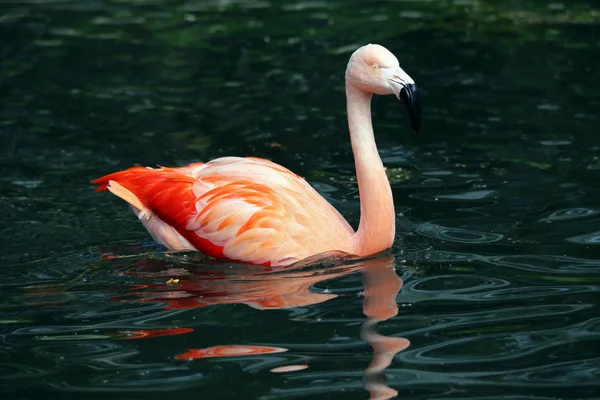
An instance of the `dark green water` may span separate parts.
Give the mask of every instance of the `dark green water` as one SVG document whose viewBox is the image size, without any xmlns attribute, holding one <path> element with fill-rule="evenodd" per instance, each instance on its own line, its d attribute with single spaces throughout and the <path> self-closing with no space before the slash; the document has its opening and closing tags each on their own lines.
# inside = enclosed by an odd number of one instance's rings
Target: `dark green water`
<svg viewBox="0 0 600 400">
<path fill-rule="evenodd" d="M 598 117 L 600 102 L 600 9 L 595 1 L 349 1 L 138 0 L 90 1 L 11 0 L 0 6 L 0 206 L 2 210 L 0 288 L 0 396 L 13 399 L 310 398 L 388 398 L 431 399 L 576 399 L 600 397 L 600 211 Z M 422 133 L 412 134 L 402 107 L 391 97 L 375 99 L 373 107 L 378 146 L 389 171 L 399 218 L 397 241 L 389 256 L 360 263 L 335 262 L 276 273 L 212 263 L 195 256 L 166 254 L 153 242 L 123 202 L 107 194 L 94 193 L 88 180 L 133 165 L 176 165 L 228 155 L 257 155 L 282 163 L 313 183 L 355 225 L 358 219 L 358 201 L 345 118 L 343 72 L 351 50 L 372 41 L 390 48 L 421 89 L 424 108 Z M 260 354 L 232 356 L 234 345 L 263 350 Z M 281 373 L 272 368 L 306 364 L 303 370 Z M 206 358 L 200 350 L 208 348 L 231 356 Z"/>
</svg>

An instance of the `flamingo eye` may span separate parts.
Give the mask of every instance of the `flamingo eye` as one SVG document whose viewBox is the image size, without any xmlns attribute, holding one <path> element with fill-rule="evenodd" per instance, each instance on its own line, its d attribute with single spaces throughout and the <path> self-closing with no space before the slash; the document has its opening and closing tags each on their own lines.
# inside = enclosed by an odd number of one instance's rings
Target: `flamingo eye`
<svg viewBox="0 0 600 400">
<path fill-rule="evenodd" d="M 375 63 L 372 65 L 373 69 L 378 69 L 379 67 L 380 66 L 376 63 Z"/>
</svg>

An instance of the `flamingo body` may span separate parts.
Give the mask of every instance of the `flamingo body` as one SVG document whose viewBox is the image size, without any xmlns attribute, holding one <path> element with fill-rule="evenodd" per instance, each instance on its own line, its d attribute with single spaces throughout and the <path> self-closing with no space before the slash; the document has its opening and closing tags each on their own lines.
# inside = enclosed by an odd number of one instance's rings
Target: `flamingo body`
<svg viewBox="0 0 600 400">
<path fill-rule="evenodd" d="M 349 131 L 355 162 L 361 209 L 360 222 L 356 233 L 339 213 L 303 179 L 280 165 L 260 158 L 223 157 L 206 163 L 196 163 L 180 168 L 153 168 L 135 167 L 102 177 L 92 182 L 98 185 L 97 190 L 108 190 L 129 203 L 138 217 L 155 239 L 173 250 L 198 250 L 211 257 L 271 266 L 288 265 L 308 257 L 331 251 L 340 251 L 359 256 L 367 256 L 385 250 L 392 245 L 395 235 L 395 214 L 392 193 L 386 173 L 376 147 L 371 119 L 371 99 L 373 94 L 393 94 L 405 104 L 414 130 L 418 131 L 420 124 L 420 105 L 418 93 L 413 80 L 401 69 L 395 56 L 381 45 L 366 45 L 353 52 L 346 70 L 346 93 Z"/>
<path fill-rule="evenodd" d="M 260 158 L 224 157 L 205 163 L 197 163 L 181 168 L 157 168 L 135 167 L 108 175 L 92 182 L 98 185 L 97 190 L 109 190 L 129 203 L 139 218 L 155 239 L 173 250 L 198 250 L 211 257 L 269 265 L 288 264 L 312 255 L 335 249 L 350 252 L 350 247 L 340 248 L 339 243 L 349 243 L 354 231 L 341 215 L 303 179 L 280 165 Z"/>
</svg>

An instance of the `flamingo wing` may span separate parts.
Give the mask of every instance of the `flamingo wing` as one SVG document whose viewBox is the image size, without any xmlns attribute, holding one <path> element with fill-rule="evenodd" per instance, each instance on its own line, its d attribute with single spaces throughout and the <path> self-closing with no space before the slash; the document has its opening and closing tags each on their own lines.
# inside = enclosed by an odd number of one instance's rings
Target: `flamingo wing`
<svg viewBox="0 0 600 400">
<path fill-rule="evenodd" d="M 198 163 L 180 168 L 153 168 L 136 167 L 105 176 L 92 182 L 99 185 L 97 190 L 107 189 L 128 202 L 155 239 L 173 250 L 195 249 L 213 257 L 266 265 L 288 264 L 314 254 L 331 250 L 347 251 L 353 230 L 343 217 L 302 178 L 276 163 L 257 158 L 224 157 L 204 164 Z"/>
</svg>

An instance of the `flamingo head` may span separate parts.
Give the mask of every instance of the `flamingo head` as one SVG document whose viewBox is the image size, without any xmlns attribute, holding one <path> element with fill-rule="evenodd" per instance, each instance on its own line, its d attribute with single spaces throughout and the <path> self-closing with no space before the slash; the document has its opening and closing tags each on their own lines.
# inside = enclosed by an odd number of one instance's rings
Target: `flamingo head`
<svg viewBox="0 0 600 400">
<path fill-rule="evenodd" d="M 352 54 L 346 72 L 346 79 L 347 85 L 352 85 L 365 92 L 382 95 L 393 94 L 404 104 L 409 115 L 412 128 L 416 132 L 420 130 L 421 116 L 421 105 L 419 92 L 413 80 L 399 65 L 397 58 L 383 46 L 375 44 L 370 44 L 361 47 Z"/>
</svg>

